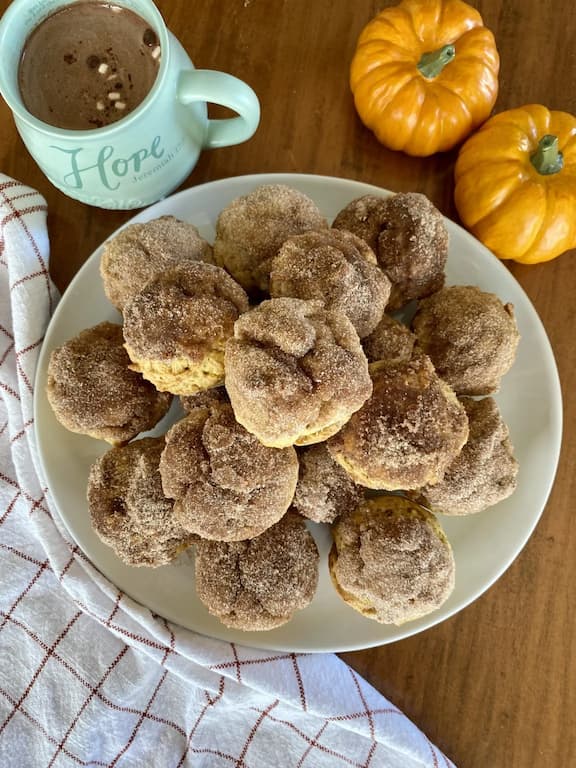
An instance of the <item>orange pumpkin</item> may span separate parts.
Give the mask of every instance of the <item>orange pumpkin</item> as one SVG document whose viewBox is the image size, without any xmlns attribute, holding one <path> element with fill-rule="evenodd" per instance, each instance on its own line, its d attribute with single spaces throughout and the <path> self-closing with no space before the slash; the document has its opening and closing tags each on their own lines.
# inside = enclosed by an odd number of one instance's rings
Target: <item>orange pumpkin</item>
<svg viewBox="0 0 576 768">
<path fill-rule="evenodd" d="M 373 131 L 380 142 L 389 148 L 417 156 L 426 156 L 453 148 L 489 116 L 497 97 L 498 87 L 499 58 L 493 35 L 484 25 L 479 12 L 461 0 L 402 0 L 399 5 L 385 9 L 369 22 L 360 35 L 351 65 L 350 83 L 357 111 L 364 124 Z"/>
<path fill-rule="evenodd" d="M 549 260 L 576 246 L 576 117 L 562 111 L 550 111 L 542 105 L 528 105 L 501 113 L 493 117 L 461 147 L 455 169 L 455 204 L 463 224 L 480 240 L 500 258 L 531 264 Z"/>
</svg>

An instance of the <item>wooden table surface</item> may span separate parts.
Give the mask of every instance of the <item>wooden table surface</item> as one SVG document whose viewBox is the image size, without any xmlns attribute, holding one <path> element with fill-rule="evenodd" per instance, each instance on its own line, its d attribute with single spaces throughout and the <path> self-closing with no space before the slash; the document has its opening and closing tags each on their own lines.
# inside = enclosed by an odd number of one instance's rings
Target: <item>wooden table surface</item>
<svg viewBox="0 0 576 768">
<path fill-rule="evenodd" d="M 576 386 L 576 348 L 574 337 L 576 277 L 575 253 L 568 253 L 551 263 L 528 267 L 513 264 L 509 267 L 531 299 L 546 328 L 557 359 L 564 393 L 565 434 L 556 482 L 542 518 L 524 550 L 508 570 L 479 600 L 446 622 L 404 641 L 341 656 L 416 722 L 460 768 L 529 768 L 576 765 L 576 647 L 574 636 L 576 565 L 576 526 L 574 522 L 576 443 L 576 399 L 568 395 Z M 158 4 L 170 29 L 178 36 L 198 67 L 229 71 L 252 85 L 261 100 L 262 120 L 256 135 L 244 145 L 205 152 L 183 187 L 225 177 L 258 172 L 304 172 L 353 178 L 396 191 L 419 191 L 427 194 L 445 215 L 457 220 L 453 202 L 453 152 L 419 160 L 384 149 L 357 118 L 348 86 L 348 68 L 358 34 L 373 15 L 391 2 L 384 0 L 158 0 Z M 500 90 L 496 111 L 535 102 L 576 114 L 576 56 L 574 45 L 576 6 L 572 0 L 474 0 L 488 27 L 494 32 L 501 57 Z M 52 276 L 62 291 L 94 248 L 134 213 L 105 211 L 74 202 L 49 184 L 25 150 L 4 101 L 0 100 L 0 170 L 38 189 L 48 201 Z M 1 13 L 9 5 L 0 0 Z"/>
</svg>

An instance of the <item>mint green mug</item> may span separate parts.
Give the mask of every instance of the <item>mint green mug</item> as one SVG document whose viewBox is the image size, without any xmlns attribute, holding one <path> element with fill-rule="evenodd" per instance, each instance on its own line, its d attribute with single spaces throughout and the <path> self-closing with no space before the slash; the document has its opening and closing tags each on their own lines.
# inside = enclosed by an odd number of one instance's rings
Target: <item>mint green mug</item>
<svg viewBox="0 0 576 768">
<path fill-rule="evenodd" d="M 157 34 L 162 53 L 158 74 L 151 90 L 141 104 L 124 118 L 108 126 L 91 130 L 71 130 L 56 128 L 37 119 L 24 106 L 18 86 L 18 68 L 23 47 L 29 35 L 43 19 L 75 0 L 14 0 L 0 20 L 0 92 L 13 113 L 16 126 L 28 150 L 48 179 L 62 192 L 87 204 L 110 209 L 131 209 L 146 206 L 164 197 L 181 184 L 196 164 L 201 150 L 237 144 L 249 139 L 257 129 L 260 117 L 260 106 L 254 91 L 245 83 L 232 75 L 212 70 L 197 70 L 178 41 L 166 27 L 158 10 L 151 0 L 114 0 L 114 4 L 128 8 L 144 19 Z M 237 113 L 237 117 L 215 120 L 207 118 L 207 102 L 223 105 Z"/>
</svg>

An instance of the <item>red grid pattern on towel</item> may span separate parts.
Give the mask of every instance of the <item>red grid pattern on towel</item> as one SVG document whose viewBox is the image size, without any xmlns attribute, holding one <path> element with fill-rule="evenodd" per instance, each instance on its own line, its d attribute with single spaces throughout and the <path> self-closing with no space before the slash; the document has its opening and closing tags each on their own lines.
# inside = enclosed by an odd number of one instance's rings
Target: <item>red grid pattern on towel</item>
<svg viewBox="0 0 576 768">
<path fill-rule="evenodd" d="M 426 745 L 426 756 L 408 765 L 427 767 L 451 764 L 404 716 L 344 665 L 335 665 L 335 658 L 262 652 L 196 637 L 141 609 L 140 625 L 133 617 L 134 607 L 126 596 L 109 586 L 98 592 L 91 580 L 97 578 L 84 554 L 52 518 L 45 487 L 21 483 L 14 451 L 26 447 L 34 421 L 21 415 L 22 400 L 30 404 L 35 360 L 42 338 L 31 338 L 18 350 L 10 320 L 14 313 L 0 320 L 0 580 L 4 586 L 0 594 L 0 764 L 31 768 L 158 766 L 162 768 L 193 766 L 252 768 L 271 765 L 316 768 L 403 766 L 402 744 Z M 46 208 L 40 196 L 14 181 L 0 181 L 0 314 L 3 301 L 17 302 L 22 287 L 43 295 L 51 309 L 54 302 L 46 258 L 33 232 Z M 318 690 L 318 670 L 323 663 L 340 674 L 338 685 L 345 685 L 341 711 L 322 712 L 322 690 Z M 29 271 L 11 282 L 9 238 L 17 227 L 30 252 Z M 401 722 L 407 736 L 395 748 L 390 729 L 391 716 Z M 280 690 L 270 690 L 268 681 L 281 679 Z M 77 585 L 85 582 L 85 594 Z"/>
</svg>

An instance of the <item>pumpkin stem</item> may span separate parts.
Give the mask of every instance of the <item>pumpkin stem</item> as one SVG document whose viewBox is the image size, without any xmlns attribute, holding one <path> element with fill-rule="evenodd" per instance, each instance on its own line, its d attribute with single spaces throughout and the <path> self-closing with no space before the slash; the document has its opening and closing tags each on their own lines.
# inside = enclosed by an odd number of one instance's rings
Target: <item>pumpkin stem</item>
<svg viewBox="0 0 576 768">
<path fill-rule="evenodd" d="M 438 76 L 446 65 L 454 59 L 456 53 L 455 46 L 450 43 L 435 51 L 424 53 L 417 65 L 418 69 L 423 76 L 427 78 L 434 78 Z"/>
<path fill-rule="evenodd" d="M 558 148 L 558 137 L 553 135 L 547 134 L 540 139 L 537 150 L 530 156 L 530 161 L 537 172 L 543 175 L 549 175 L 554 174 L 562 170 L 564 162 L 562 153 Z"/>
</svg>

